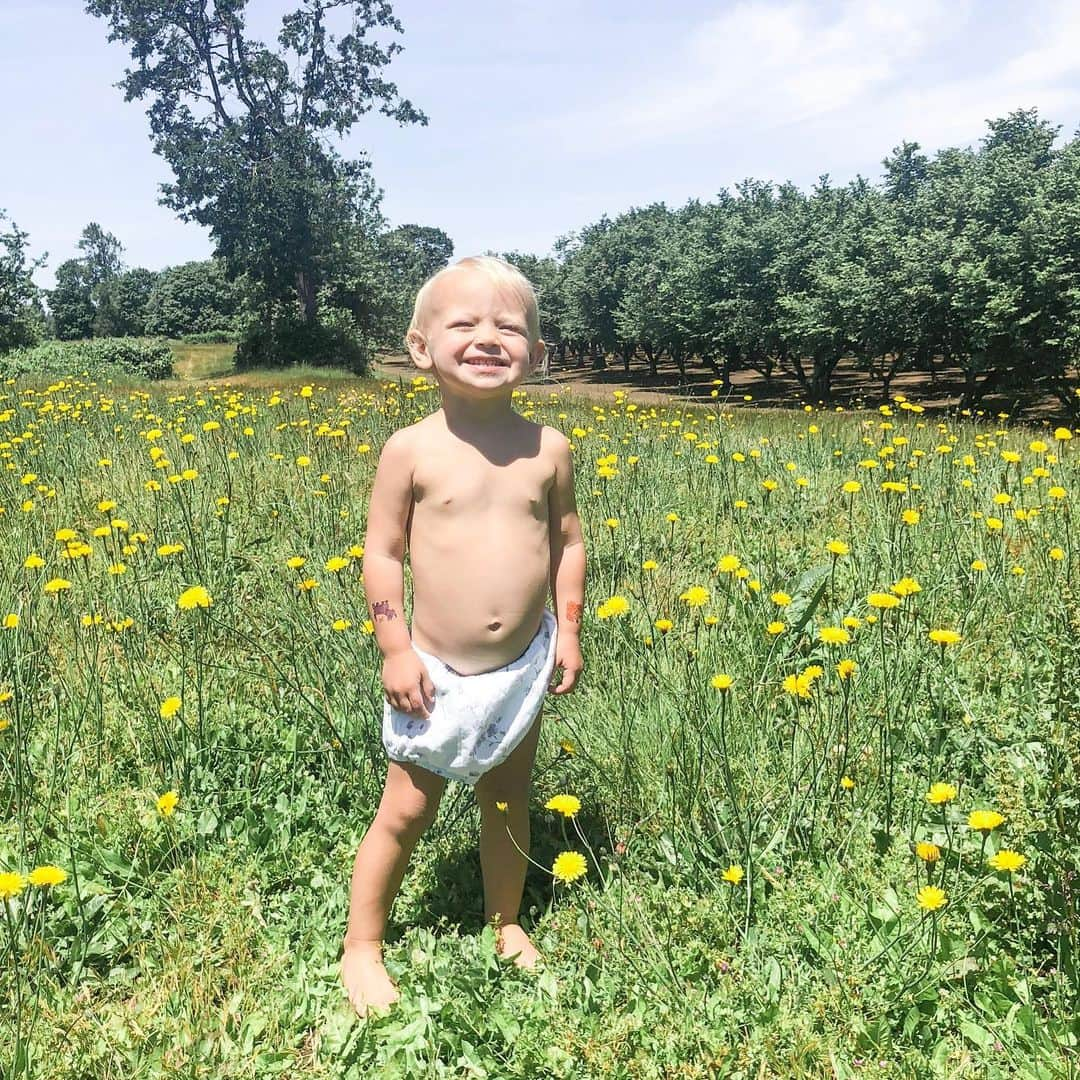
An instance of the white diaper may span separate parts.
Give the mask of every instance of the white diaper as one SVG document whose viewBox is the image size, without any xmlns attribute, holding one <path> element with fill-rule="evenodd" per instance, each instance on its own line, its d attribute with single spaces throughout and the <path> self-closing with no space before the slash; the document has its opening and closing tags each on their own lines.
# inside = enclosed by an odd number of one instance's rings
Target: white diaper
<svg viewBox="0 0 1080 1080">
<path fill-rule="evenodd" d="M 442 777 L 474 784 L 482 775 L 505 760 L 527 734 L 540 710 L 554 668 L 557 624 L 551 612 L 544 609 L 541 627 L 523 654 L 503 667 L 474 675 L 460 675 L 436 657 L 413 646 L 427 668 L 435 690 L 435 701 L 427 718 L 419 718 L 397 710 L 385 700 L 382 733 L 384 747 L 391 760 L 414 763 Z"/>
</svg>

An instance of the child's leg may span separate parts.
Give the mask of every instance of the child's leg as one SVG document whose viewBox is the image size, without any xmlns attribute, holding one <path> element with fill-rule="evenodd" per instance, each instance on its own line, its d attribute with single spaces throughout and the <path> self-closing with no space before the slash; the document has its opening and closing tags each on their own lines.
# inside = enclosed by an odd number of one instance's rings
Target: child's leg
<svg viewBox="0 0 1080 1080">
<path fill-rule="evenodd" d="M 385 970 L 382 960 L 382 941 L 391 906 L 400 886 L 412 851 L 418 838 L 434 820 L 445 784 L 445 780 L 415 765 L 390 761 L 384 790 L 377 813 L 359 847 L 353 869 L 350 906 L 342 963 L 342 978 L 350 999 L 361 1014 L 369 1006 L 386 1006 L 397 999 L 397 992 Z"/>
<path fill-rule="evenodd" d="M 498 923 L 500 952 L 515 957 L 518 966 L 529 968 L 534 966 L 539 954 L 518 922 L 526 870 L 526 860 L 517 847 L 528 853 L 530 842 L 529 809 L 532 770 L 539 736 L 540 720 L 539 715 L 529 732 L 506 760 L 482 776 L 474 787 L 481 814 L 480 854 L 484 886 L 486 919 Z M 508 804 L 505 812 L 496 809 L 498 801 Z M 508 827 L 513 838 L 507 834 Z"/>
</svg>

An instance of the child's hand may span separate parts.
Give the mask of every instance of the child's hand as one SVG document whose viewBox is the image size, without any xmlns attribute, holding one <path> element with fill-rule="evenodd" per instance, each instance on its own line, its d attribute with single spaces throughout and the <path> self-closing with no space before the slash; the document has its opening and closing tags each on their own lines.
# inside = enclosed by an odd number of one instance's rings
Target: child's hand
<svg viewBox="0 0 1080 1080">
<path fill-rule="evenodd" d="M 426 719 L 435 700 L 435 689 L 426 668 L 414 649 L 410 648 L 385 658 L 382 671 L 382 679 L 387 699 L 394 708 L 404 713 Z"/>
<path fill-rule="evenodd" d="M 562 678 L 558 685 L 550 688 L 550 692 L 557 695 L 569 693 L 574 689 L 583 666 L 583 661 L 579 642 L 576 636 L 568 636 L 564 637 L 560 635 L 556 644 L 556 654 L 555 667 L 563 670 Z"/>
</svg>

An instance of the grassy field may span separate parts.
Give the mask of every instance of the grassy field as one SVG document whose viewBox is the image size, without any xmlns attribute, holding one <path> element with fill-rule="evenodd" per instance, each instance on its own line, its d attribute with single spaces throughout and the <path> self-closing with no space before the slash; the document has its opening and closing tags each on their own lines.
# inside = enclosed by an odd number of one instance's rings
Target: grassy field
<svg viewBox="0 0 1080 1080">
<path fill-rule="evenodd" d="M 536 780 L 526 920 L 548 959 L 539 977 L 500 962 L 482 922 L 476 816 L 468 790 L 453 786 L 415 859 L 394 912 L 387 962 L 404 995 L 389 1017 L 355 1021 L 337 982 L 352 860 L 382 785 L 380 662 L 359 581 L 367 494 L 386 435 L 437 406 L 437 392 L 421 381 L 401 386 L 296 372 L 239 382 L 103 388 L 68 380 L 2 387 L 0 510 L 0 1076 L 67 1080 L 124 1077 L 1055 1077 L 1069 1075 L 1078 1050 L 1080 667 L 1077 528 L 1070 518 L 1080 479 L 1080 443 L 1068 430 L 927 419 L 911 401 L 872 412 L 764 413 L 521 397 L 519 408 L 571 438 L 590 562 L 583 681 L 577 694 L 547 701 Z M 564 885 L 548 869 L 564 850 L 585 855 L 586 874 Z M 581 800 L 572 818 L 544 808 L 558 793 Z"/>
</svg>

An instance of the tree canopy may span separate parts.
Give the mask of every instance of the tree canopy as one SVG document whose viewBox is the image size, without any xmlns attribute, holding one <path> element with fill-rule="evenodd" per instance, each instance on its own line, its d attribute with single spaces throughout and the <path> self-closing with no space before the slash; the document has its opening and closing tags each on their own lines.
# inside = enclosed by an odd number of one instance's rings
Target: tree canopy
<svg viewBox="0 0 1080 1080">
<path fill-rule="evenodd" d="M 162 186 L 162 201 L 183 218 L 207 226 L 230 277 L 245 275 L 258 290 L 266 321 L 279 317 L 312 328 L 318 318 L 320 290 L 356 269 L 349 265 L 383 227 L 368 158 L 344 160 L 329 143 L 329 133 L 341 136 L 373 108 L 403 125 L 427 120 L 381 73 L 403 46 L 376 40 L 378 32 L 403 32 L 386 0 L 309 0 L 282 19 L 276 50 L 247 36 L 244 19 L 247 0 L 88 0 L 87 11 L 108 21 L 110 38 L 129 45 L 132 64 L 119 84 L 127 101 L 146 98 L 154 148 L 171 166 L 175 180 Z M 337 8 L 350 21 L 346 32 L 335 37 L 329 25 Z M 262 340 L 273 342 L 273 326 L 263 326 Z M 296 315 L 281 308 L 284 300 L 299 305 Z"/>
</svg>

